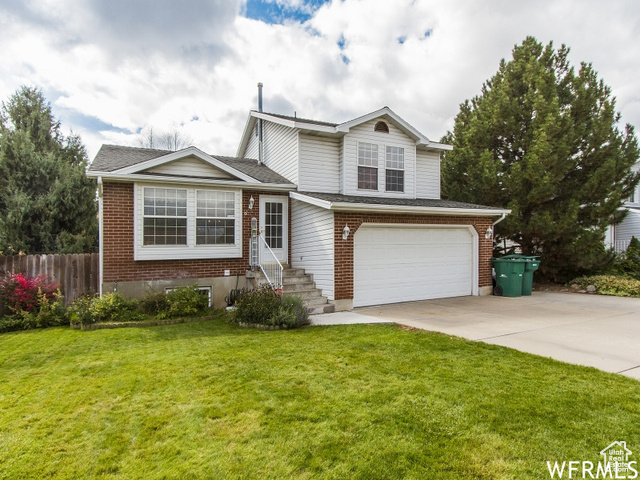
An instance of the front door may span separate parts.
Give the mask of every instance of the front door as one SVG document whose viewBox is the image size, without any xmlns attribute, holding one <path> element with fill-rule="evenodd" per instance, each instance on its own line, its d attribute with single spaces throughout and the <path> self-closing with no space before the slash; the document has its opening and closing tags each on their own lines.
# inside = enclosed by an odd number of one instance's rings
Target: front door
<svg viewBox="0 0 640 480">
<path fill-rule="evenodd" d="M 265 241 L 274 253 L 281 263 L 288 263 L 288 198 L 281 196 L 270 196 L 260 195 L 260 231 Z"/>
</svg>

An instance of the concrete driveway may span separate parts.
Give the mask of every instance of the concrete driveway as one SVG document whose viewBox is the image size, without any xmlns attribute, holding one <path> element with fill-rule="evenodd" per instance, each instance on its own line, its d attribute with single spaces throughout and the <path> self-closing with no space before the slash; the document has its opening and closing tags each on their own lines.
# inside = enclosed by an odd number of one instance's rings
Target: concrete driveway
<svg viewBox="0 0 640 480">
<path fill-rule="evenodd" d="M 499 345 L 571 363 L 595 367 L 605 371 L 623 374 L 640 380 L 640 299 L 569 293 L 543 292 L 534 292 L 533 296 L 513 298 L 489 296 L 479 297 L 463 297 L 359 308 L 351 312 L 322 315 L 322 321 L 314 322 L 328 324 L 332 314 L 336 323 L 365 323 L 390 321 L 411 327 L 440 332 L 465 338 Z"/>
</svg>

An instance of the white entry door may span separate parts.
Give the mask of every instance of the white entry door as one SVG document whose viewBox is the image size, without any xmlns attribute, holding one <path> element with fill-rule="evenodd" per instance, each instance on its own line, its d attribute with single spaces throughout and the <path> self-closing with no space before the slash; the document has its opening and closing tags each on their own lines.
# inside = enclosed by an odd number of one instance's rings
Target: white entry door
<svg viewBox="0 0 640 480">
<path fill-rule="evenodd" d="M 265 241 L 274 253 L 281 263 L 287 263 L 288 259 L 288 198 L 283 196 L 270 196 L 260 195 L 260 231 Z"/>
</svg>

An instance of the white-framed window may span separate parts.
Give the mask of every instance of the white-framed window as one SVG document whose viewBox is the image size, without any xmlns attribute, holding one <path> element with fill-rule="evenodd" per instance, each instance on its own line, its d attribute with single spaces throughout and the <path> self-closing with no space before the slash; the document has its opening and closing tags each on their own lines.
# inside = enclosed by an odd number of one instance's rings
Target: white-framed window
<svg viewBox="0 0 640 480">
<path fill-rule="evenodd" d="M 386 152 L 385 187 L 387 192 L 404 192 L 404 148 L 393 146 L 386 146 Z"/>
<path fill-rule="evenodd" d="M 367 190 L 378 190 L 378 145 L 370 143 L 358 142 L 358 189 Z"/>
<path fill-rule="evenodd" d="M 187 245 L 187 189 L 144 187 L 143 233 L 143 245 Z"/>
<path fill-rule="evenodd" d="M 134 260 L 194 259 L 217 258 L 242 258 L 242 218 L 241 214 L 242 194 L 241 190 L 184 186 L 176 187 L 139 183 L 134 184 Z"/>
<path fill-rule="evenodd" d="M 212 286 L 205 286 L 197 285 L 196 288 L 200 294 L 207 296 L 208 300 L 208 306 L 211 307 L 212 305 Z M 165 290 L 165 294 L 177 289 L 181 287 L 176 286 L 174 287 L 165 287 L 164 292 Z"/>
<path fill-rule="evenodd" d="M 225 245 L 234 244 L 235 240 L 235 196 L 234 192 L 225 191 L 203 190 L 197 190 L 196 195 L 197 206 L 196 217 L 196 245 Z"/>
</svg>

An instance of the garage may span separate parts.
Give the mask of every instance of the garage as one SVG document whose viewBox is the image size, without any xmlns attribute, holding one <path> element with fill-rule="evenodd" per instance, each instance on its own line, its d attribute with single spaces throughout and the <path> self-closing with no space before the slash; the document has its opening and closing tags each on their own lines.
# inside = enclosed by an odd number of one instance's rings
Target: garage
<svg viewBox="0 0 640 480">
<path fill-rule="evenodd" d="M 354 307 L 428 299 L 462 296 L 475 294 L 477 274 L 477 237 L 470 226 L 417 226 L 361 225 L 354 236 Z"/>
</svg>

